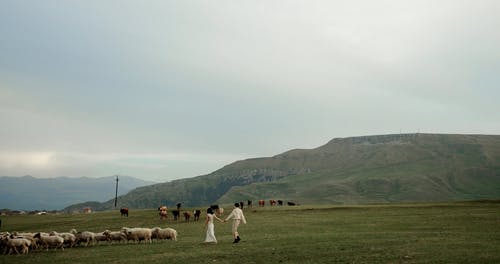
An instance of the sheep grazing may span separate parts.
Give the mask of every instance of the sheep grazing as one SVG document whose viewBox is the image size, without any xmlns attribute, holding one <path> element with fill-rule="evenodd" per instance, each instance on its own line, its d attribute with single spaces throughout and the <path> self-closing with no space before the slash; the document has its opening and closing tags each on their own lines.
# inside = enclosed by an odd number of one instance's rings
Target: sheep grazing
<svg viewBox="0 0 500 264">
<path fill-rule="evenodd" d="M 74 234 L 67 232 L 61 233 L 55 232 L 57 231 L 53 231 L 48 235 L 52 236 L 56 235 L 61 237 L 64 239 L 64 243 L 65 247 L 69 248 L 73 247 L 76 243 L 76 237 Z"/>
<path fill-rule="evenodd" d="M 174 241 L 177 241 L 177 231 L 171 228 L 169 228 L 161 229 L 160 227 L 156 227 L 152 229 L 152 238 L 159 240 L 161 239 L 162 240 L 170 239 Z"/>
<path fill-rule="evenodd" d="M 15 231 L 11 234 L 17 237 L 22 237 L 29 236 L 33 237 L 34 235 L 34 233 L 28 232 L 15 232 Z M 42 234 L 44 234 L 43 232 Z"/>
<path fill-rule="evenodd" d="M 77 239 L 77 243 L 80 244 L 84 243 L 86 245 L 84 246 L 95 245 L 96 243 L 96 238 L 94 232 L 84 231 L 83 232 L 79 232 L 75 235 Z"/>
<path fill-rule="evenodd" d="M 64 251 L 64 239 L 61 237 L 57 235 L 49 236 L 41 235 L 41 233 L 36 233 L 34 236 L 35 239 L 37 239 L 38 243 L 45 247 L 48 252 L 49 247 L 53 247 L 56 251 L 58 247 L 59 248 Z"/>
<path fill-rule="evenodd" d="M 6 249 L 8 249 L 8 254 L 10 254 L 14 252 L 17 254 L 28 254 L 29 248 L 31 245 L 31 241 L 27 239 L 23 238 L 13 238 L 7 237 L 5 242 L 6 246 Z M 21 253 L 19 252 L 19 248 L 21 249 Z"/>
<path fill-rule="evenodd" d="M 152 239 L 152 230 L 148 228 L 128 228 L 124 227 L 123 229 L 122 227 L 122 232 L 126 235 L 128 240 L 139 241 L 137 242 L 143 241 L 151 243 L 152 242 L 151 237 Z"/>
<path fill-rule="evenodd" d="M 86 245 L 84 246 L 95 245 L 96 241 L 95 234 L 92 232 L 87 231 L 79 232 L 78 232 L 74 229 L 73 229 L 69 232 L 76 236 L 76 244 L 80 244 L 84 243 Z"/>
<path fill-rule="evenodd" d="M 103 233 L 105 232 L 101 232 L 99 233 L 94 233 L 95 235 L 95 241 L 98 243 L 103 242 L 107 242 L 109 241 L 108 237 Z"/>
<path fill-rule="evenodd" d="M 127 242 L 127 237 L 125 233 L 118 231 L 114 231 L 114 232 L 107 230 L 106 229 L 103 233 L 112 244 L 114 240 L 115 241 L 122 242 L 122 241 Z"/>
<path fill-rule="evenodd" d="M 1 249 L 5 248 L 3 253 L 6 254 L 11 254 L 15 252 L 17 254 L 28 254 L 29 248 L 30 247 L 32 242 L 29 240 L 25 238 L 15 237 L 9 233 L 5 233 L 0 236 L 0 249 Z M 18 251 L 20 250 L 21 252 Z"/>
<path fill-rule="evenodd" d="M 26 239 L 30 241 L 30 246 L 28 246 L 32 249 L 36 249 L 37 247 L 36 239 L 34 238 L 34 234 L 32 233 L 26 233 L 12 232 L 14 233 L 7 235 L 11 238 L 21 238 Z"/>
<path fill-rule="evenodd" d="M 0 233 L 0 253 L 9 254 L 26 254 L 38 245 L 48 251 L 51 248 L 64 250 L 64 248 L 72 247 L 77 244 L 86 246 L 91 245 L 95 245 L 95 241 L 109 241 L 111 245 L 115 241 L 121 242 L 131 240 L 140 243 L 144 240 L 144 243 L 152 243 L 152 239 L 159 240 L 169 240 L 177 241 L 177 231 L 171 228 L 164 228 L 156 227 L 152 229 L 148 228 L 131 228 L 123 227 L 121 231 L 114 232 L 107 230 L 101 233 L 95 233 L 87 231 L 77 232 L 74 228 L 67 233 L 59 233 L 55 231 L 48 233 L 39 232 L 35 234 L 29 233 L 14 233 L 18 236 L 8 233 Z"/>
</svg>

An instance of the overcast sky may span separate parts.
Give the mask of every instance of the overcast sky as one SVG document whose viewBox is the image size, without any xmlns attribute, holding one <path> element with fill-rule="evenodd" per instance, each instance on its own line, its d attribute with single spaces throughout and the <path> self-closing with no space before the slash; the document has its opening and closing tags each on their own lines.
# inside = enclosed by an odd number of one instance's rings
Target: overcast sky
<svg viewBox="0 0 500 264">
<path fill-rule="evenodd" d="M 500 1 L 468 0 L 321 1 L 307 0 L 219 1 L 215 0 L 137 1 L 82 0 L 78 1 L 0 0 L 0 176 L 69 177 L 99 177 L 120 174 L 161 182 L 207 174 L 236 160 L 275 155 L 293 148 L 316 148 L 334 138 L 367 135 L 403 133 L 435 133 L 500 134 Z"/>
</svg>

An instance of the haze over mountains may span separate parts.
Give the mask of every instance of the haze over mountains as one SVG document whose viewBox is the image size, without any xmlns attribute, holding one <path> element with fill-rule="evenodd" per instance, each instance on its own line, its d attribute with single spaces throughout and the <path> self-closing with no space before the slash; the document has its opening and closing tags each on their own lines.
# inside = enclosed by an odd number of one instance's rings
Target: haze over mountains
<svg viewBox="0 0 500 264">
<path fill-rule="evenodd" d="M 500 136 L 492 135 L 416 134 L 397 134 L 333 139 L 324 145 L 314 149 L 294 149 L 272 157 L 249 159 L 235 162 L 206 175 L 136 188 L 125 195 L 119 196 L 119 206 L 126 206 L 132 208 L 154 208 L 162 204 L 172 206 L 181 201 L 184 206 L 204 206 L 214 203 L 228 204 L 238 201 L 265 199 L 279 199 L 297 202 L 304 204 L 344 204 L 465 200 L 482 199 L 500 199 Z M 92 205 L 98 210 L 113 209 L 113 199 L 103 203 Z M 71 206 L 68 210 L 84 206 L 84 203 Z"/>
<path fill-rule="evenodd" d="M 53 178 L 35 178 L 31 176 L 17 177 L 5 177 L 0 177 L 0 209 L 23 210 L 60 210 L 72 204 L 88 201 L 97 201 L 102 202 L 114 198 L 116 190 L 116 176 L 96 178 L 81 177 L 79 178 L 61 177 Z M 153 184 L 154 182 L 142 180 L 127 176 L 119 176 L 119 184 L 118 193 L 121 195 L 137 187 Z"/>
</svg>

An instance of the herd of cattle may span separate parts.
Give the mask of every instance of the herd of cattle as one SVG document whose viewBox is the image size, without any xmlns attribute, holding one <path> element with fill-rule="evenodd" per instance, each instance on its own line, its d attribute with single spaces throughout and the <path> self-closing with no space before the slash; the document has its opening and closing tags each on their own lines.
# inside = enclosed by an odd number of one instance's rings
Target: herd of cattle
<svg viewBox="0 0 500 264">
<path fill-rule="evenodd" d="M 38 250 L 61 249 L 79 246 L 93 246 L 102 243 L 106 243 L 110 244 L 117 243 L 127 243 L 131 241 L 135 243 L 152 243 L 152 241 L 167 240 L 177 240 L 177 230 L 170 228 L 162 228 L 158 227 L 152 228 L 130 228 L 124 227 L 119 231 L 113 231 L 107 230 L 97 233 L 86 231 L 77 232 L 74 228 L 70 232 L 60 233 L 54 231 L 49 233 L 38 232 L 36 233 L 20 233 L 16 232 L 10 233 L 0 233 L 0 250 L 5 254 L 28 254 L 29 251 Z"/>
<path fill-rule="evenodd" d="M 193 216 L 193 221 L 198 221 L 200 217 L 201 213 L 201 209 L 196 209 L 192 212 L 188 211 L 183 211 L 182 215 L 187 223 L 190 221 Z M 168 219 L 168 207 L 164 205 L 158 207 L 158 214 L 161 220 Z M 176 209 L 172 211 L 173 220 L 176 221 L 181 217 L 181 203 L 176 203 Z M 210 206 L 218 216 L 222 215 L 224 209 L 218 205 L 212 205 Z M 269 206 L 284 206 L 284 201 L 282 200 L 269 200 Z M 129 209 L 127 208 L 121 208 L 120 210 L 121 216 L 125 216 L 128 217 Z M 259 207 L 264 207 L 266 200 L 259 200 L 258 203 Z M 249 208 L 252 208 L 252 200 L 247 200 L 246 206 Z M 297 203 L 288 201 L 287 204 L 289 206 L 294 206 L 298 205 Z M 245 207 L 245 202 L 241 201 L 239 202 L 241 210 Z"/>
<path fill-rule="evenodd" d="M 188 211 L 184 211 L 183 210 L 182 215 L 187 223 L 188 222 L 193 218 L 194 221 L 198 221 L 200 217 L 201 213 L 201 209 L 196 209 L 192 212 Z M 167 206 L 163 205 L 159 207 L 158 208 L 158 213 L 161 221 L 168 218 L 168 210 Z M 180 218 L 181 214 L 181 203 L 176 204 L 176 210 L 172 210 L 172 212 L 173 220 L 176 221 Z M 223 212 L 223 208 L 218 206 L 219 205 L 211 205 L 210 207 L 215 210 L 216 214 L 220 216 Z M 125 215 L 122 212 L 122 216 L 126 216 L 128 216 L 128 212 L 128 208 L 121 208 L 120 212 L 121 211 L 126 211 L 127 213 L 126 215 Z"/>
</svg>

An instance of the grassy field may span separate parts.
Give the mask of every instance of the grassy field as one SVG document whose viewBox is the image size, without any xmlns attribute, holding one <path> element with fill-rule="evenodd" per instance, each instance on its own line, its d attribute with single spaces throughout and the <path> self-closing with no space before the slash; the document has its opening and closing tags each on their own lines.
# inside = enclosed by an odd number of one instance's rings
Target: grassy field
<svg viewBox="0 0 500 264">
<path fill-rule="evenodd" d="M 81 247 L 67 249 L 63 251 L 35 251 L 25 255 L 0 255 L 0 263 L 168 263 L 444 263 L 500 263 L 500 202 L 465 202 L 461 203 L 373 205 L 359 206 L 309 206 L 261 208 L 244 209 L 248 224 L 240 227 L 242 241 L 238 244 L 232 244 L 231 223 L 216 223 L 215 230 L 219 245 L 202 245 L 205 235 L 204 222 L 160 221 L 156 216 L 156 210 L 131 210 L 129 218 L 121 218 L 118 211 L 101 212 L 85 215 L 46 215 L 2 216 L 2 231 L 53 231 L 65 232 L 73 229 L 100 232 L 106 229 L 118 230 L 122 227 L 172 227 L 178 231 L 178 241 L 165 241 L 148 244 L 103 244 L 87 248 Z"/>
</svg>

